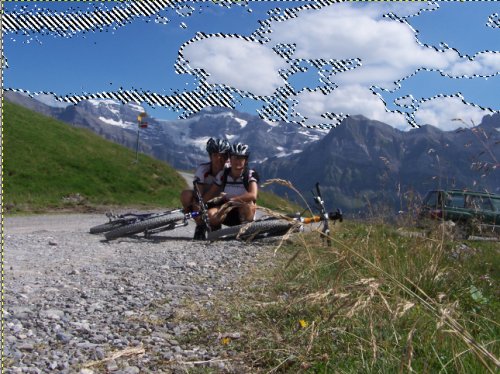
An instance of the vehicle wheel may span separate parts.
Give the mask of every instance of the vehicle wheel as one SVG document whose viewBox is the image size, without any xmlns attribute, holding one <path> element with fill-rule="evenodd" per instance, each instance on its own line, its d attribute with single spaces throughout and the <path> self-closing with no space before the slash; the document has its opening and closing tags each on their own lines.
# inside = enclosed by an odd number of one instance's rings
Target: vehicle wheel
<svg viewBox="0 0 500 374">
<path fill-rule="evenodd" d="M 179 212 L 164 215 L 157 217 L 147 219 L 124 226 L 108 232 L 105 234 L 106 240 L 112 240 L 124 236 L 136 234 L 145 231 L 149 229 L 153 229 L 179 221 L 184 219 L 184 214 Z"/>
<path fill-rule="evenodd" d="M 248 224 L 244 224 L 214 231 L 208 233 L 207 240 L 235 239 L 239 234 L 239 239 L 258 238 L 283 235 L 293 226 L 293 222 L 291 222 L 280 220 L 267 220 L 265 221 L 259 221 Z"/>
<path fill-rule="evenodd" d="M 119 220 L 118 221 L 114 221 L 99 225 L 90 228 L 89 232 L 92 234 L 97 234 L 107 232 L 127 224 L 127 221 Z"/>
</svg>

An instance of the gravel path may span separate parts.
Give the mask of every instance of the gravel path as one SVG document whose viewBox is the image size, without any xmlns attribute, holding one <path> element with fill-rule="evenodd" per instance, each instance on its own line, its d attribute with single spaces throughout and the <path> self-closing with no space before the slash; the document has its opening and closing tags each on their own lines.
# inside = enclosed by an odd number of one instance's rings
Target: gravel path
<svg viewBox="0 0 500 374">
<path fill-rule="evenodd" d="M 186 325 L 176 320 L 175 315 L 186 308 L 186 301 L 194 300 L 205 308 L 211 309 L 214 294 L 219 291 L 230 292 L 235 280 L 257 264 L 268 259 L 273 250 L 264 244 L 249 244 L 237 242 L 209 243 L 191 241 L 195 225 L 168 232 L 161 233 L 151 239 L 130 238 L 108 242 L 103 241 L 103 235 L 88 235 L 88 229 L 107 220 L 103 214 L 66 214 L 5 218 L 4 273 L 4 352 L 6 373 L 159 373 L 182 372 L 194 365 L 211 366 L 217 371 L 236 371 L 227 360 L 220 360 L 222 349 L 216 342 L 210 346 L 194 346 L 187 341 L 186 334 L 204 328 L 203 321 Z"/>
</svg>

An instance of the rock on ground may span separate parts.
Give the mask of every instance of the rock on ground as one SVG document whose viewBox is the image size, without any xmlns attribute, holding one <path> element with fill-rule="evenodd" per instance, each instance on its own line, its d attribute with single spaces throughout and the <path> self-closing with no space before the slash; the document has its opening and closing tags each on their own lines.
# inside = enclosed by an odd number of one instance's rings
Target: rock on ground
<svg viewBox="0 0 500 374">
<path fill-rule="evenodd" d="M 6 217 L 4 252 L 5 289 L 4 336 L 5 373 L 98 373 L 183 372 L 188 367 L 203 364 L 221 371 L 232 371 L 230 361 L 221 358 L 221 350 L 215 343 L 204 347 L 186 343 L 186 335 L 204 328 L 204 322 L 190 323 L 176 322 L 175 313 L 183 313 L 187 299 L 199 303 L 205 308 L 211 308 L 214 293 L 220 291 L 231 292 L 232 284 L 250 269 L 263 261 L 268 261 L 274 249 L 260 242 L 252 245 L 235 241 L 211 243 L 191 241 L 194 229 L 193 222 L 184 228 L 158 234 L 153 239 L 129 238 L 107 242 L 102 235 L 92 235 L 88 233 L 90 227 L 106 222 L 105 215 L 85 214 Z"/>
</svg>

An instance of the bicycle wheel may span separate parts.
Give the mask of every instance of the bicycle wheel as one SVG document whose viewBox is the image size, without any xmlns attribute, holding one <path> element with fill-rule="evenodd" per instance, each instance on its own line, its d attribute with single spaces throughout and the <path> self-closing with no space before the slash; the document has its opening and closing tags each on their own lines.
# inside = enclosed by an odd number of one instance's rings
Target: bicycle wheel
<svg viewBox="0 0 500 374">
<path fill-rule="evenodd" d="M 239 238 L 243 239 L 252 238 L 260 238 L 264 237 L 284 235 L 294 224 L 293 222 L 272 219 L 274 220 L 257 221 L 249 224 L 244 224 L 226 228 L 210 232 L 207 235 L 207 240 L 212 240 L 232 239 L 236 238 L 239 233 Z"/>
<path fill-rule="evenodd" d="M 122 226 L 128 224 L 128 221 L 122 220 L 115 220 L 117 221 L 112 221 L 107 223 L 95 226 L 90 228 L 89 232 L 92 234 L 97 234 L 107 232 Z"/>
<path fill-rule="evenodd" d="M 154 229 L 174 222 L 179 221 L 184 219 L 184 214 L 179 212 L 164 215 L 157 217 L 147 219 L 124 226 L 108 232 L 105 235 L 106 239 L 109 240 L 115 239 L 119 237 L 136 234 L 145 231 L 149 229 Z"/>
</svg>

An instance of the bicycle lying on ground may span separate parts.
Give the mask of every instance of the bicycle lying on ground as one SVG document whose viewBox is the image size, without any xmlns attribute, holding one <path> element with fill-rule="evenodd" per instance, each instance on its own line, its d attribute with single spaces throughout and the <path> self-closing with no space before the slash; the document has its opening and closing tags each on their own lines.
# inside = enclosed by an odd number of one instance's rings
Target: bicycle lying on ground
<svg viewBox="0 0 500 374">
<path fill-rule="evenodd" d="M 331 245 L 329 220 L 343 222 L 342 210 L 338 209 L 334 212 L 327 213 L 321 193 L 319 183 L 316 183 L 316 194 L 313 192 L 314 201 L 319 212 L 319 215 L 315 215 L 311 217 L 303 217 L 301 213 L 281 215 L 277 217 L 273 216 L 260 219 L 248 223 L 209 232 L 207 235 L 207 240 L 239 239 L 246 240 L 250 240 L 267 237 L 284 235 L 290 232 L 303 231 L 303 225 L 321 222 L 323 223 L 321 233 L 323 238 L 325 238 L 329 246 Z"/>
<path fill-rule="evenodd" d="M 302 231 L 303 225 L 319 222 L 323 222 L 321 234 L 327 240 L 327 244 L 331 246 L 329 220 L 342 222 L 343 218 L 340 208 L 335 212 L 327 213 L 321 194 L 319 183 L 316 183 L 316 195 L 313 191 L 314 201 L 320 215 L 309 217 L 303 217 L 301 213 L 265 217 L 249 223 L 217 230 L 212 232 L 208 223 L 207 210 L 211 203 L 204 203 L 196 185 L 194 185 L 195 196 L 200 206 L 200 210 L 186 213 L 181 209 L 170 210 L 165 212 L 140 214 L 128 213 L 120 215 L 106 214 L 110 222 L 90 228 L 90 234 L 104 233 L 106 239 L 111 240 L 141 233 L 147 238 L 154 234 L 164 231 L 171 230 L 188 225 L 188 221 L 201 216 L 203 224 L 207 229 L 207 241 L 234 239 L 251 240 L 260 238 L 285 235 L 289 232 Z"/>
<path fill-rule="evenodd" d="M 173 230 L 179 227 L 187 226 L 190 219 L 201 217 L 204 225 L 210 232 L 210 226 L 208 225 L 207 204 L 203 202 L 201 195 L 195 183 L 193 183 L 193 191 L 200 207 L 199 211 L 195 211 L 184 213 L 183 209 L 176 209 L 158 213 L 148 213 L 142 214 L 128 213 L 117 215 L 110 213 L 105 214 L 110 219 L 107 223 L 92 227 L 89 231 L 93 234 L 104 233 L 106 240 L 112 240 L 120 237 L 133 235 L 141 233 L 147 238 L 154 234 L 164 231 Z"/>
</svg>

